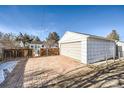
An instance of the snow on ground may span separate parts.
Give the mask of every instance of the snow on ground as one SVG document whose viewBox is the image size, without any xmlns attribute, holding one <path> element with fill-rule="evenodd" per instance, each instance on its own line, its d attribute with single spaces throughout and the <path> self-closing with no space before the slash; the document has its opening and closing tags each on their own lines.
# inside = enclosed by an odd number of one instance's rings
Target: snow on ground
<svg viewBox="0 0 124 93">
<path fill-rule="evenodd" d="M 8 62 L 0 64 L 0 84 L 3 82 L 8 74 L 9 72 L 10 74 L 15 67 L 18 61 L 8 61 Z"/>
</svg>

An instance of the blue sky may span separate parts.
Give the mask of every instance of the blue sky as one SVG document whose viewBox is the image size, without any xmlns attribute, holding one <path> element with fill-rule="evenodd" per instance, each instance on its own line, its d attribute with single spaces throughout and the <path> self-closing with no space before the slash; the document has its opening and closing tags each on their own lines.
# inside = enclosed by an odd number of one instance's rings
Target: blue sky
<svg viewBox="0 0 124 93">
<path fill-rule="evenodd" d="M 89 6 L 85 5 L 79 6 L 44 6 L 40 5 L 42 6 L 0 6 L 0 31 L 3 32 L 11 32 L 17 34 L 20 32 L 26 33 L 39 36 L 42 40 L 45 39 L 49 32 L 51 32 L 56 31 L 60 36 L 61 37 L 64 33 L 66 31 L 72 31 L 85 33 L 97 35 L 101 36 L 105 36 L 114 29 L 119 33 L 121 40 L 124 40 L 124 33 L 123 35 L 124 29 L 124 6 Z"/>
</svg>

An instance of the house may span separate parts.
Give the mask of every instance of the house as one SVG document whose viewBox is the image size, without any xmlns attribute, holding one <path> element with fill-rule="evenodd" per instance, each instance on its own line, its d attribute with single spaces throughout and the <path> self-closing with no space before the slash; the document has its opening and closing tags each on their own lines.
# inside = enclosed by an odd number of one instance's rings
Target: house
<svg viewBox="0 0 124 93">
<path fill-rule="evenodd" d="M 19 41 L 19 45 L 22 49 L 24 46 L 24 45 L 22 41 Z"/>
<path fill-rule="evenodd" d="M 24 43 L 21 41 L 17 41 L 13 44 L 15 44 L 16 48 L 24 48 Z"/>
<path fill-rule="evenodd" d="M 32 41 L 29 45 L 29 48 L 33 49 L 35 56 L 39 56 L 40 52 L 40 49 L 45 47 L 43 43 L 39 41 L 40 42 L 36 41 Z"/>
<path fill-rule="evenodd" d="M 116 45 L 114 41 L 110 40 L 107 39 L 102 37 L 88 34 L 83 33 L 73 32 L 67 31 L 64 35 L 60 40 L 59 42 L 60 54 L 61 55 L 67 56 L 77 60 L 83 63 L 89 64 L 90 63 L 94 63 L 99 61 L 104 60 L 107 58 L 105 57 L 110 58 L 115 57 L 116 51 Z"/>
</svg>

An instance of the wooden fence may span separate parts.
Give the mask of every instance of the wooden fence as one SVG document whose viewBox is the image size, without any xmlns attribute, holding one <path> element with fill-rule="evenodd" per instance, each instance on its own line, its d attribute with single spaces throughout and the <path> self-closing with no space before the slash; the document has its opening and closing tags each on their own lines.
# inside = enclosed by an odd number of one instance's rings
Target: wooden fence
<svg viewBox="0 0 124 93">
<path fill-rule="evenodd" d="M 40 52 L 40 56 L 46 56 L 59 55 L 59 48 L 41 48 Z"/>
<path fill-rule="evenodd" d="M 4 49 L 2 50 L 1 59 L 2 61 L 15 58 L 22 57 L 32 57 L 32 49 Z"/>
<path fill-rule="evenodd" d="M 21 57 L 33 57 L 33 50 L 31 49 L 3 49 L 1 54 L 0 52 L 0 61 L 10 60 L 13 59 Z M 42 56 L 46 56 L 59 55 L 59 48 L 41 48 L 40 53 L 41 58 Z"/>
</svg>

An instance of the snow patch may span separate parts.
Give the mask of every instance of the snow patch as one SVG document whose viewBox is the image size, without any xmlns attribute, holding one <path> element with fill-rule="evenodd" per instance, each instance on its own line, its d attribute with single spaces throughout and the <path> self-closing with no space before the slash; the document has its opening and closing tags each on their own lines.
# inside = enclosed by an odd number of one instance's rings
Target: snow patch
<svg viewBox="0 0 124 93">
<path fill-rule="evenodd" d="M 0 64 L 0 84 L 4 81 L 8 74 L 12 72 L 12 71 L 15 67 L 18 61 L 8 61 L 8 62 Z"/>
</svg>

